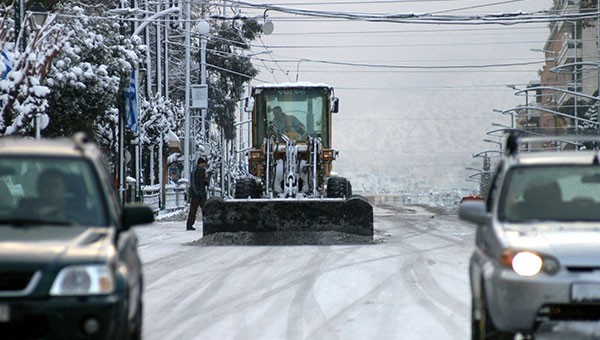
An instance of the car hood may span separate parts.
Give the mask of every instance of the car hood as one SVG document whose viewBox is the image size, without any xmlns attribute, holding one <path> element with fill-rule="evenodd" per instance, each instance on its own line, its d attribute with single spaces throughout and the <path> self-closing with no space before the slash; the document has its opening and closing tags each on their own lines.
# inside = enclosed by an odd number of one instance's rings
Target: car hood
<svg viewBox="0 0 600 340">
<path fill-rule="evenodd" d="M 518 249 L 523 249 L 535 251 L 543 254 L 552 256 L 559 260 L 563 265 L 582 266 L 600 266 L 600 224 L 593 225 L 582 223 L 574 225 L 570 224 L 568 226 L 560 225 L 555 225 L 531 228 L 526 232 L 522 232 L 506 231 L 507 247 Z"/>
<path fill-rule="evenodd" d="M 26 228 L 2 226 L 0 230 L 0 264 L 7 265 L 18 263 L 38 263 L 93 261 L 114 252 L 112 245 L 113 232 L 108 228 L 95 228 L 79 226 L 64 226 L 30 227 Z"/>
</svg>

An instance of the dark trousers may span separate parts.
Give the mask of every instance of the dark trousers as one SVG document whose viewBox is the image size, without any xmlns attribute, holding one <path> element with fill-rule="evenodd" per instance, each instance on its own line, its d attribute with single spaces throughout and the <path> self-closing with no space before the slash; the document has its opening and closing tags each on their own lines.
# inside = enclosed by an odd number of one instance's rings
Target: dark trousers
<svg viewBox="0 0 600 340">
<path fill-rule="evenodd" d="M 198 209 L 199 207 L 201 210 L 207 200 L 203 197 L 196 196 L 192 195 L 191 199 L 190 208 L 187 221 L 186 227 L 188 228 L 193 227 L 193 226 L 195 222 Z"/>
</svg>

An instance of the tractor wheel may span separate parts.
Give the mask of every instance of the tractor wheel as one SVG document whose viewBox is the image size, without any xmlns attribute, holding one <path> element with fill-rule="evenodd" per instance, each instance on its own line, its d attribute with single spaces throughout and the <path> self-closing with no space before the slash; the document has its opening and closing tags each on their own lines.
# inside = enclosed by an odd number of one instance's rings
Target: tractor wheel
<svg viewBox="0 0 600 340">
<path fill-rule="evenodd" d="M 249 198 L 256 197 L 257 187 L 256 183 L 254 179 L 249 177 L 241 178 L 236 180 L 235 187 L 234 197 L 237 199 L 245 199 Z"/>
<path fill-rule="evenodd" d="M 348 189 L 348 182 L 346 178 L 342 177 L 333 177 L 328 179 L 327 186 L 327 198 L 342 198 L 347 197 Z"/>
</svg>

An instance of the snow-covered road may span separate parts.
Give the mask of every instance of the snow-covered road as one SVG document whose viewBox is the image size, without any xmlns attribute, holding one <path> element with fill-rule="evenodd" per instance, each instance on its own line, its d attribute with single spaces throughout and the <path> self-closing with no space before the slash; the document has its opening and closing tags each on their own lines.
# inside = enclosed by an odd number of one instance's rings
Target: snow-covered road
<svg viewBox="0 0 600 340">
<path fill-rule="evenodd" d="M 455 213 L 436 213 L 420 207 L 397 208 L 377 206 L 375 210 L 376 243 L 368 245 L 330 246 L 195 246 L 187 244 L 202 237 L 201 231 L 185 232 L 184 221 L 165 221 L 137 228 L 139 248 L 144 264 L 145 282 L 144 339 L 419 339 L 467 339 L 470 335 L 470 295 L 468 279 L 468 260 L 473 248 L 474 228 L 458 220 Z"/>
</svg>

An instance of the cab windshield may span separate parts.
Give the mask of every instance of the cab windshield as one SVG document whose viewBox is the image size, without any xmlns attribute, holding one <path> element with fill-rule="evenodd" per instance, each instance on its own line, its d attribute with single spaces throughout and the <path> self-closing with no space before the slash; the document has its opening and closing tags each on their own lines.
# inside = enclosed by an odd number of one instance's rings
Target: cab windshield
<svg viewBox="0 0 600 340">
<path fill-rule="evenodd" d="M 258 142 L 271 135 L 277 136 L 284 134 L 295 140 L 306 140 L 307 136 L 321 137 L 325 147 L 329 147 L 329 140 L 328 121 L 329 117 L 327 108 L 329 92 L 327 88 L 273 88 L 271 89 L 263 89 L 255 104 L 257 116 L 257 134 Z"/>
<path fill-rule="evenodd" d="M 498 216 L 500 220 L 515 222 L 522 222 L 538 220 L 555 221 L 600 221 L 600 168 L 596 165 L 558 165 L 556 166 L 538 166 L 516 167 L 507 173 L 504 187 L 501 194 Z"/>
<path fill-rule="evenodd" d="M 13 225 L 51 224 L 72 225 L 103 226 L 108 225 L 106 209 L 103 203 L 102 194 L 98 189 L 100 186 L 91 165 L 86 161 L 78 158 L 40 157 L 17 156 L 0 158 L 0 226 Z"/>
</svg>

